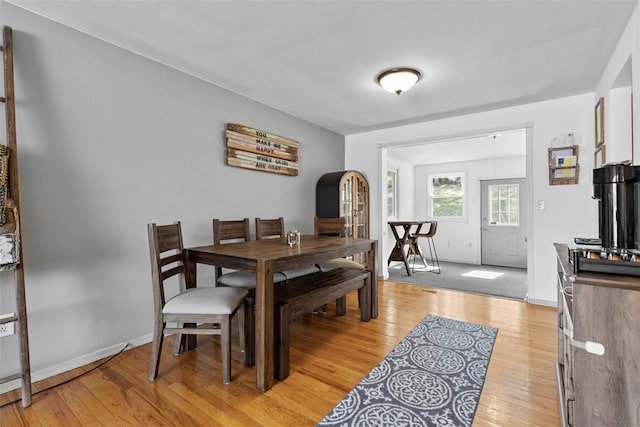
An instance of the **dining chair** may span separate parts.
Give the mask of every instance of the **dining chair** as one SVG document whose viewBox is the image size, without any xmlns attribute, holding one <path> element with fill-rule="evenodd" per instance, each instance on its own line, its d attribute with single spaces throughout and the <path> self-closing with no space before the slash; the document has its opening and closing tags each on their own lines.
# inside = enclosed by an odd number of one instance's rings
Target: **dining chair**
<svg viewBox="0 0 640 427">
<path fill-rule="evenodd" d="M 256 240 L 260 240 L 270 238 L 279 238 L 285 235 L 284 218 L 282 217 L 271 219 L 264 219 L 257 217 L 255 220 L 255 224 Z"/>
<path fill-rule="evenodd" d="M 250 222 L 248 217 L 241 220 L 222 220 L 215 218 L 212 220 L 213 230 L 213 241 L 214 245 L 218 245 L 226 243 L 230 243 L 250 240 Z M 215 276 L 216 282 L 223 274 L 222 267 L 215 267 Z"/>
<path fill-rule="evenodd" d="M 320 218 L 316 216 L 314 219 L 314 234 L 320 236 L 332 236 L 345 237 L 346 224 L 344 217 L 328 218 Z M 338 268 L 360 269 L 361 270 L 366 269 L 363 265 L 353 260 L 342 258 L 337 258 L 318 264 L 318 266 L 323 272 Z"/>
<path fill-rule="evenodd" d="M 255 218 L 256 240 L 281 238 L 285 235 L 284 217 L 280 217 L 275 219 L 263 219 L 258 217 Z M 307 266 L 299 267 L 283 271 L 279 272 L 284 275 L 287 280 L 318 272 L 319 268 L 313 264 Z"/>
<path fill-rule="evenodd" d="M 239 329 L 240 339 L 245 358 L 244 362 L 245 366 L 253 366 L 255 363 L 255 298 L 256 278 L 255 273 L 246 271 L 233 271 L 223 272 L 222 268 L 216 267 L 215 271 L 216 283 L 219 285 L 242 289 L 246 289 L 248 292 L 245 298 L 244 308 L 240 313 L 239 318 L 244 327 Z M 245 218 L 241 220 L 222 220 L 215 218 L 212 220 L 213 228 L 213 239 L 214 245 L 225 244 L 250 240 L 250 225 L 249 218 Z M 276 272 L 273 276 L 274 283 L 282 282 L 287 279 L 282 273 Z"/>
<path fill-rule="evenodd" d="M 179 354 L 183 338 L 182 334 L 195 334 L 220 335 L 222 360 L 223 383 L 231 383 L 231 333 L 230 318 L 241 308 L 248 290 L 239 288 L 209 287 L 198 287 L 186 289 L 185 278 L 184 249 L 180 221 L 167 225 L 147 224 L 148 232 L 154 305 L 154 328 L 148 376 L 150 381 L 154 381 L 158 375 L 159 363 L 165 333 L 176 333 L 175 353 Z M 169 284 L 175 288 L 177 278 L 178 289 L 173 291 L 173 296 L 169 297 Z M 198 324 L 211 324 L 211 327 L 195 326 Z M 175 323 L 176 327 L 168 327 L 166 323 Z"/>
<path fill-rule="evenodd" d="M 318 236 L 327 236 L 346 237 L 346 222 L 344 217 L 320 218 L 316 216 L 314 219 L 314 234 Z M 364 266 L 356 261 L 344 258 L 336 258 L 317 264 L 321 272 L 325 272 L 339 268 L 355 269 L 360 270 L 365 270 Z M 336 307 L 346 307 L 346 295 L 336 299 Z M 326 313 L 327 309 L 326 304 L 316 310 Z"/>
</svg>

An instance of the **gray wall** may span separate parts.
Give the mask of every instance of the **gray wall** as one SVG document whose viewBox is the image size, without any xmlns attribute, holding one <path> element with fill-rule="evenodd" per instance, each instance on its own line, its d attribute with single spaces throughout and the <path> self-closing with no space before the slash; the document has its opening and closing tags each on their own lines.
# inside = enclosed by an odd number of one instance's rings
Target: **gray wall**
<svg viewBox="0 0 640 427">
<path fill-rule="evenodd" d="M 35 380 L 112 352 L 126 341 L 139 344 L 149 339 L 152 328 L 152 301 L 146 223 L 182 220 L 185 245 L 208 244 L 212 239 L 211 218 L 285 217 L 286 226 L 312 233 L 315 208 L 315 183 L 322 173 L 344 169 L 344 137 L 224 90 L 220 88 L 4 3 L 2 7 L 2 24 L 13 26 L 14 36 L 18 136 L 27 298 L 32 368 Z M 299 177 L 289 177 L 226 166 L 224 131 L 227 121 L 240 123 L 301 141 Z M 0 376 L 18 370 L 16 337 L 2 338 Z M 1 273 L 0 278 L 1 313 L 13 311 L 12 273 Z M 211 269 L 202 268 L 200 279 L 211 279 Z"/>
</svg>

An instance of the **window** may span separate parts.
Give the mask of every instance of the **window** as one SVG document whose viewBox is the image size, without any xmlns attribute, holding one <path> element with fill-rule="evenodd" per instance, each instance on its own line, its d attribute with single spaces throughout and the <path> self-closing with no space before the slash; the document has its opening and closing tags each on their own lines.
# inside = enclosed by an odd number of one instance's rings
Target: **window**
<svg viewBox="0 0 640 427">
<path fill-rule="evenodd" d="M 428 175 L 428 179 L 430 210 L 431 216 L 436 218 L 451 219 L 464 219 L 466 214 L 465 197 L 465 173 L 449 173 L 447 174 Z"/>
<path fill-rule="evenodd" d="M 397 211 L 396 207 L 397 201 L 397 170 L 388 170 L 387 175 L 387 216 L 392 217 L 397 217 Z"/>
<path fill-rule="evenodd" d="M 519 226 L 519 184 L 503 184 L 501 185 L 488 185 L 490 213 L 490 225 L 511 226 Z"/>
</svg>

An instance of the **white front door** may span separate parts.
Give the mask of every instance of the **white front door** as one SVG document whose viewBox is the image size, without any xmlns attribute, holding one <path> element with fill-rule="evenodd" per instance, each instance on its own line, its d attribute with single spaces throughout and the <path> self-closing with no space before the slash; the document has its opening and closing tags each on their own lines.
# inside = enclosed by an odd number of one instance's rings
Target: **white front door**
<svg viewBox="0 0 640 427">
<path fill-rule="evenodd" d="M 522 268 L 527 268 L 527 247 L 526 232 L 528 219 L 526 209 L 526 187 L 524 178 L 517 179 L 507 179 L 487 180 L 481 181 L 481 264 Z"/>
</svg>

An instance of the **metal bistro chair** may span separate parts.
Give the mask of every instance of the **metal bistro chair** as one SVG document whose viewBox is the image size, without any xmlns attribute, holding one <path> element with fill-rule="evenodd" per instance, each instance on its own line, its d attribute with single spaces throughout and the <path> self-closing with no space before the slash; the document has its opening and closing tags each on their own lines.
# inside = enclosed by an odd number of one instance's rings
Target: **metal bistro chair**
<svg viewBox="0 0 640 427">
<path fill-rule="evenodd" d="M 230 319 L 242 305 L 247 293 L 247 289 L 214 287 L 200 287 L 185 289 L 185 268 L 183 254 L 183 242 L 180 222 L 169 225 L 148 224 L 148 232 L 152 277 L 155 319 L 148 377 L 150 381 L 154 381 L 158 374 L 159 362 L 165 333 L 176 333 L 175 353 L 179 354 L 182 342 L 183 334 L 221 335 L 221 343 L 223 382 L 228 384 L 231 380 L 231 334 Z M 178 293 L 168 299 L 165 290 L 165 282 L 177 276 L 179 288 Z M 212 324 L 210 328 L 196 327 L 197 323 Z M 167 327 L 167 323 L 176 323 L 176 327 Z M 175 279 L 169 281 L 175 285 Z M 184 326 L 189 323 L 194 326 Z"/>
<path fill-rule="evenodd" d="M 418 242 L 418 238 L 426 238 L 428 244 L 430 256 L 430 268 L 428 271 L 436 274 L 440 274 L 441 270 L 433 237 L 435 236 L 437 228 L 437 221 L 431 221 L 429 229 L 426 233 L 421 233 L 410 235 L 411 243 L 410 251 L 413 253 L 413 267 L 415 267 L 415 258 L 416 256 L 420 257 L 424 265 L 428 266 L 425 259 L 424 254 Z"/>
</svg>

